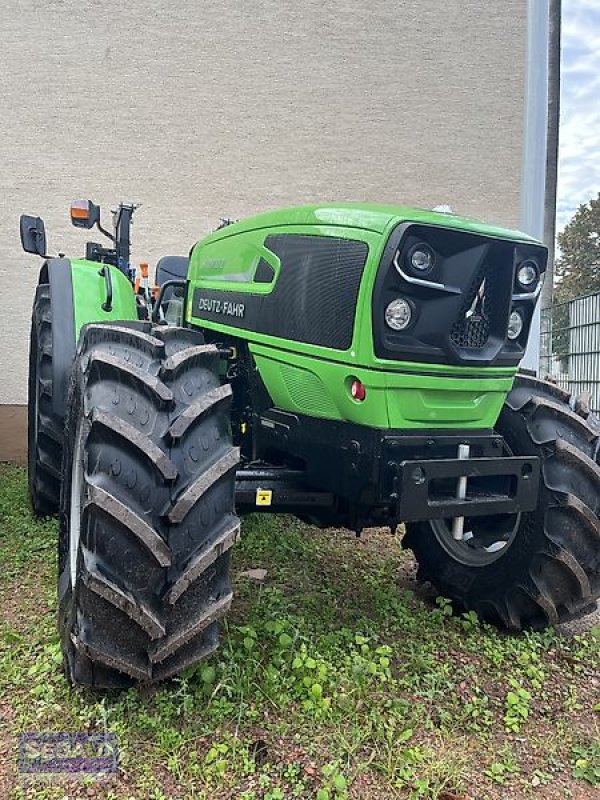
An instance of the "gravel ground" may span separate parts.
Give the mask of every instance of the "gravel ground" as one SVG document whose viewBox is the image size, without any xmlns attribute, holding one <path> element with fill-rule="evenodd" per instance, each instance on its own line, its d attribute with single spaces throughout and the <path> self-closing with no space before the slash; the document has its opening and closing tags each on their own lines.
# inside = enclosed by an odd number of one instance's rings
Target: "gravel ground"
<svg viewBox="0 0 600 800">
<path fill-rule="evenodd" d="M 595 610 L 588 614 L 570 622 L 558 626 L 558 631 L 563 635 L 569 637 L 586 633 L 589 630 L 596 625 L 600 625 L 600 605 L 596 604 Z"/>
</svg>

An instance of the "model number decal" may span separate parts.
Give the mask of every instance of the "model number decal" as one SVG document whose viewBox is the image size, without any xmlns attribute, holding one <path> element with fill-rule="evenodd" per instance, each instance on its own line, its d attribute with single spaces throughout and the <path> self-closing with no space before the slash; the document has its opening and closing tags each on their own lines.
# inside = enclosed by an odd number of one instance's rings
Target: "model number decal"
<svg viewBox="0 0 600 800">
<path fill-rule="evenodd" d="M 199 312 L 207 312 L 242 318 L 245 313 L 245 304 L 243 303 L 217 299 L 201 297 L 197 299 L 197 306 L 196 310 Z"/>
</svg>

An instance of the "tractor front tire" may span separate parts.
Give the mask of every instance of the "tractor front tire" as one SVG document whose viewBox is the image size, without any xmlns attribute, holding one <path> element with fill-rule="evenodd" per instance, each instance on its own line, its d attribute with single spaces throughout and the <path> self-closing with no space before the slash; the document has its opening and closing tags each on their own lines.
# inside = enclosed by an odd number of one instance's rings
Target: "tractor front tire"
<svg viewBox="0 0 600 800">
<path fill-rule="evenodd" d="M 37 288 L 33 307 L 30 339 L 28 405 L 28 479 L 31 502 L 34 513 L 39 516 L 54 514 L 59 510 L 63 440 L 63 420 L 53 409 L 53 388 L 52 365 L 53 351 L 52 328 L 52 314 L 49 284 L 40 284 Z"/>
<path fill-rule="evenodd" d="M 553 384 L 520 374 L 507 398 L 496 427 L 514 455 L 537 455 L 541 462 L 539 501 L 536 510 L 518 515 L 510 544 L 489 556 L 489 564 L 476 551 L 462 559 L 455 545 L 441 534 L 439 523 L 425 522 L 408 525 L 403 545 L 412 550 L 418 563 L 418 578 L 432 583 L 438 591 L 465 609 L 475 610 L 481 618 L 501 624 L 509 629 L 540 628 L 574 619 L 593 609 L 600 592 L 600 469 L 597 461 L 600 438 L 600 425 L 587 409 L 579 409 L 569 394 Z M 494 521 L 491 517 L 488 525 L 493 529 Z"/>
<path fill-rule="evenodd" d="M 232 445 L 229 412 L 231 389 L 219 379 L 219 355 L 217 347 L 206 344 L 197 332 L 142 323 L 90 324 L 83 330 L 71 382 L 67 419 L 59 550 L 59 626 L 66 674 L 71 683 L 100 688 L 118 688 L 165 679 L 196 663 L 217 648 L 219 619 L 227 612 L 232 598 L 229 576 L 230 549 L 239 536 L 240 525 L 234 510 L 234 482 L 239 453 Z"/>
</svg>

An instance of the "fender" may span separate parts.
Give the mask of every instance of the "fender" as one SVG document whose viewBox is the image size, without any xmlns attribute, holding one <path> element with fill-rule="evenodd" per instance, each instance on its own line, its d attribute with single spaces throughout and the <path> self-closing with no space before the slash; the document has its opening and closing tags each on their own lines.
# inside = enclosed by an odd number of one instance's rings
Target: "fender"
<svg viewBox="0 0 600 800">
<path fill-rule="evenodd" d="M 50 296 L 52 312 L 53 367 L 52 388 L 53 409 L 62 419 L 65 415 L 69 379 L 79 337 L 82 327 L 88 323 L 131 320 L 138 320 L 135 296 L 131 284 L 127 278 L 117 267 L 92 261 L 50 258 L 42 268 L 40 275 L 40 283 L 46 276 L 50 286 Z M 106 286 L 104 277 L 100 272 L 102 268 L 109 269 L 112 282 L 112 306 L 110 311 L 103 310 L 102 306 L 106 298 Z"/>
</svg>

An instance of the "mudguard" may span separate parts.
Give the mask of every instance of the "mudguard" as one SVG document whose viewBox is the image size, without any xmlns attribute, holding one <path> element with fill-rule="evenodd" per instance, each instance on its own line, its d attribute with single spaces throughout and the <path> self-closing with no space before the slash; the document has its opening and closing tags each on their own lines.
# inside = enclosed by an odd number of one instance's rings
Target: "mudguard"
<svg viewBox="0 0 600 800">
<path fill-rule="evenodd" d="M 52 385 L 53 409 L 62 419 L 65 415 L 68 383 L 79 337 L 82 327 L 88 323 L 138 319 L 134 292 L 131 283 L 123 273 L 116 267 L 91 261 L 53 258 L 48 260 L 42 269 L 39 282 L 49 282 L 52 313 L 53 370 Z M 109 311 L 102 309 L 106 299 L 106 284 L 102 269 L 110 270 L 112 289 L 112 303 Z"/>
</svg>

